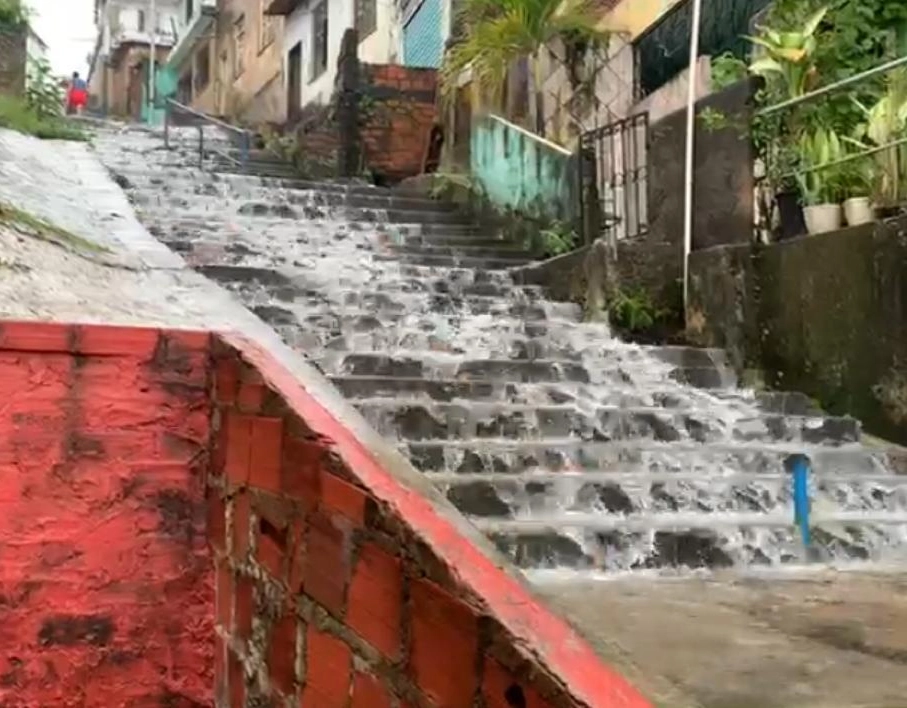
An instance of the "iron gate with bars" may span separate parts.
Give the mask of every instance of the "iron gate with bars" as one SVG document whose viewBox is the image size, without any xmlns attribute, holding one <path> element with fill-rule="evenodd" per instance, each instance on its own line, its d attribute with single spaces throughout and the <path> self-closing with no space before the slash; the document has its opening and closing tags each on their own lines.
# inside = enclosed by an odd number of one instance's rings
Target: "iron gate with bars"
<svg viewBox="0 0 907 708">
<path fill-rule="evenodd" d="M 580 140 L 579 179 L 585 243 L 589 243 L 604 235 L 612 244 L 619 240 L 641 236 L 648 232 L 648 195 L 647 191 L 649 122 L 647 112 L 632 116 L 582 134 Z"/>
</svg>

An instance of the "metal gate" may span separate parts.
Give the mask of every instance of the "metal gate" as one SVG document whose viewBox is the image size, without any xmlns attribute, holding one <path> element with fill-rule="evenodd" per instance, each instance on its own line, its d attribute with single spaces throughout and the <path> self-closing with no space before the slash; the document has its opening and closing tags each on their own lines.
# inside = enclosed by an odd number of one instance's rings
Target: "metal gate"
<svg viewBox="0 0 907 708">
<path fill-rule="evenodd" d="M 579 177 L 585 239 L 588 244 L 603 235 L 611 242 L 643 235 L 648 231 L 647 161 L 648 157 L 648 113 L 642 113 L 581 134 L 580 142 Z"/>
</svg>

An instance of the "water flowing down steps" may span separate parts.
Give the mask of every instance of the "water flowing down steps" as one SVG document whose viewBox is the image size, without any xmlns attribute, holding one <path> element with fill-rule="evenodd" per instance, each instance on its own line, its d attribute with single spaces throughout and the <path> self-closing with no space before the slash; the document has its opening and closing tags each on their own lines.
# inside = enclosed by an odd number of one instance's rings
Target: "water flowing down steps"
<svg viewBox="0 0 907 708">
<path fill-rule="evenodd" d="M 506 269 L 531 259 L 521 248 L 494 238 L 448 204 L 373 186 L 301 180 L 264 159 L 252 162 L 249 174 L 197 170 L 192 133 L 174 136 L 175 149 L 166 152 L 151 132 L 123 130 L 100 134 L 96 149 L 128 193 L 147 228 L 200 272 L 219 282 L 321 368 L 379 432 L 390 438 L 520 566 L 529 571 L 554 568 L 609 572 L 672 567 L 739 567 L 801 564 L 804 556 L 792 523 L 792 498 L 783 463 L 788 453 L 807 452 L 813 463 L 817 554 L 824 560 L 890 561 L 907 557 L 907 477 L 899 477 L 887 451 L 861 447 L 857 421 L 819 415 L 804 397 L 738 391 L 720 352 L 674 347 L 638 347 L 613 338 L 606 325 L 583 323 L 577 305 L 549 301 L 538 287 L 516 285 Z"/>
</svg>

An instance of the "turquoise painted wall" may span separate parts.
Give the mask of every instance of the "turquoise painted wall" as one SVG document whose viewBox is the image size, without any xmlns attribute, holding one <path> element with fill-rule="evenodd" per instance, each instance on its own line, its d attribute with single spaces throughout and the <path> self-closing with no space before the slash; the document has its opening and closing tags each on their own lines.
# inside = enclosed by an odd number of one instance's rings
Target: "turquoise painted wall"
<svg viewBox="0 0 907 708">
<path fill-rule="evenodd" d="M 443 11 L 442 0 L 424 0 L 419 8 L 404 28 L 403 33 L 403 43 L 404 65 L 412 67 L 427 68 L 439 68 L 442 62 L 444 50 L 444 38 L 442 33 Z"/>
<path fill-rule="evenodd" d="M 470 148 L 471 171 L 492 203 L 501 208 L 515 210 L 529 216 L 567 221 L 576 218 L 578 206 L 575 188 L 577 173 L 575 160 L 571 154 L 504 120 L 493 116 L 486 116 L 473 123 Z"/>
</svg>

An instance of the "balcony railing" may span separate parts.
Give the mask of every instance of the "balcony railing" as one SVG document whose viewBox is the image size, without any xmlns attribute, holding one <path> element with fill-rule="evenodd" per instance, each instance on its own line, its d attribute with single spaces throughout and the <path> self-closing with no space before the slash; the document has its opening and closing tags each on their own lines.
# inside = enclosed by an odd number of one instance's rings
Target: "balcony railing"
<svg viewBox="0 0 907 708">
<path fill-rule="evenodd" d="M 196 43 L 209 29 L 217 12 L 217 0 L 196 0 L 191 4 L 192 11 L 191 15 L 184 24 L 177 28 L 177 36 L 172 50 L 168 58 L 168 66 L 179 67 L 191 53 Z"/>
</svg>

